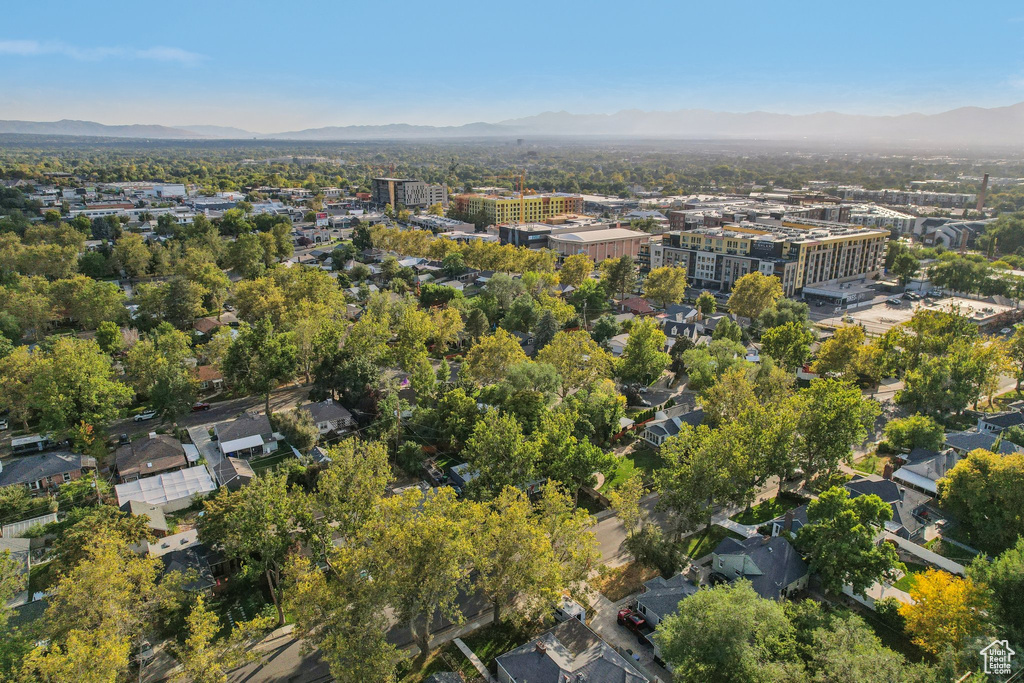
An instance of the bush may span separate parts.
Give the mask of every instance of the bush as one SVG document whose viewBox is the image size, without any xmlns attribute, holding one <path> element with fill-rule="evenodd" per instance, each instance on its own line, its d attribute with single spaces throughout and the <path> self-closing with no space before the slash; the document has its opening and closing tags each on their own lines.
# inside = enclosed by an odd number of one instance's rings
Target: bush
<svg viewBox="0 0 1024 683">
<path fill-rule="evenodd" d="M 880 621 L 886 626 L 899 633 L 903 633 L 905 626 L 905 620 L 899 611 L 901 604 L 895 597 L 889 597 L 876 601 L 875 606 L 876 613 Z"/>
<path fill-rule="evenodd" d="M 405 441 L 399 449 L 397 456 L 397 463 L 400 468 L 407 473 L 413 476 L 417 476 L 423 466 L 424 455 L 420 445 L 410 441 Z"/>
</svg>

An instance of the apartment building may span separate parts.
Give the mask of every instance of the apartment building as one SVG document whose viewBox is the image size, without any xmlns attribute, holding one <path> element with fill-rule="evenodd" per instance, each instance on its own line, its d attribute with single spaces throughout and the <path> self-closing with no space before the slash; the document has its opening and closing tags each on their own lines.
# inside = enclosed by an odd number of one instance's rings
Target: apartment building
<svg viewBox="0 0 1024 683">
<path fill-rule="evenodd" d="M 829 283 L 840 283 L 873 276 L 881 270 L 889 231 L 882 229 L 864 228 L 856 225 L 787 217 L 779 221 L 747 222 L 716 227 L 703 227 L 667 233 L 660 244 L 651 244 L 649 248 L 650 269 L 671 265 L 685 266 L 691 285 L 727 291 L 736 280 L 754 271 L 778 277 L 787 296 L 799 294 L 807 287 Z"/>
<path fill-rule="evenodd" d="M 402 205 L 408 208 L 426 208 L 434 204 L 440 203 L 444 206 L 448 205 L 447 189 L 446 185 L 432 185 L 420 180 L 382 177 L 373 179 L 371 186 L 372 201 L 378 204 L 390 204 L 394 206 Z"/>
<path fill-rule="evenodd" d="M 483 214 L 490 224 L 541 222 L 553 217 L 568 214 L 579 214 L 583 212 L 584 197 L 578 194 L 556 193 L 532 194 L 521 197 L 504 195 L 478 193 L 453 195 L 453 200 L 458 211 L 471 215 Z"/>
<path fill-rule="evenodd" d="M 916 216 L 890 208 L 867 204 L 850 206 L 849 222 L 867 227 L 873 227 L 894 229 L 903 234 L 910 233 L 918 220 Z"/>
</svg>

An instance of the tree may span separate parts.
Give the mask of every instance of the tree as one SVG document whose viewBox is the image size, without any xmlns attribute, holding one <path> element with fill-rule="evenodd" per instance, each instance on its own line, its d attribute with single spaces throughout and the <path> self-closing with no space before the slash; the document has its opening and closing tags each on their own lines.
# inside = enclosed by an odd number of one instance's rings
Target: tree
<svg viewBox="0 0 1024 683">
<path fill-rule="evenodd" d="M 509 368 L 528 359 L 519 343 L 518 339 L 505 330 L 500 328 L 492 335 L 484 337 L 466 354 L 466 359 L 463 368 L 476 382 L 482 385 L 493 384 L 503 379 Z"/>
<path fill-rule="evenodd" d="M 567 256 L 558 272 L 560 283 L 563 285 L 578 288 L 585 280 L 589 278 L 595 267 L 594 261 L 586 254 L 575 254 Z"/>
<path fill-rule="evenodd" d="M 627 343 L 620 358 L 616 372 L 623 381 L 645 385 L 649 385 L 657 379 L 668 365 L 670 361 L 668 354 L 663 351 L 666 341 L 665 335 L 653 320 L 645 318 L 633 323 Z"/>
<path fill-rule="evenodd" d="M 892 263 L 888 268 L 896 275 L 900 284 L 906 286 L 910 279 L 916 275 L 920 269 L 919 261 L 915 256 L 908 251 L 902 251 L 896 255 Z"/>
<path fill-rule="evenodd" d="M 12 558 L 10 550 L 4 550 L 0 555 L 0 630 L 5 629 L 9 616 L 7 604 L 14 596 L 24 588 L 27 577 L 23 575 L 22 570 L 23 565 Z"/>
<path fill-rule="evenodd" d="M 528 294 L 522 294 L 513 301 L 501 323 L 503 328 L 515 332 L 527 333 L 537 325 L 540 313 L 533 297 Z"/>
<path fill-rule="evenodd" d="M 888 422 L 883 430 L 886 440 L 892 448 L 898 451 L 908 451 L 918 448 L 922 448 L 935 451 L 941 449 L 945 439 L 945 431 L 943 426 L 930 417 L 918 414 L 904 418 L 897 418 Z"/>
<path fill-rule="evenodd" d="M 427 210 L 427 214 L 435 216 L 444 216 L 444 206 L 440 203 L 436 203 L 430 205 Z"/>
<path fill-rule="evenodd" d="M 294 553 L 290 558 L 285 573 L 289 580 L 287 595 L 288 612 L 295 625 L 295 636 L 305 641 L 304 648 L 308 650 L 316 649 L 328 664 L 332 675 L 339 683 L 396 683 L 396 666 L 404 656 L 404 652 L 387 641 L 388 621 L 380 607 L 387 598 L 380 581 L 372 580 L 359 554 L 348 553 L 332 559 L 330 572 L 323 572 L 307 558 Z"/>
<path fill-rule="evenodd" d="M 186 361 L 192 357 L 192 350 L 187 336 L 163 322 L 158 328 L 137 343 L 128 351 L 125 363 L 127 372 L 135 389 L 150 400 L 151 407 L 167 418 L 173 419 L 189 411 L 197 396 L 198 383 Z"/>
<path fill-rule="evenodd" d="M 538 452 L 544 456 L 538 463 L 543 475 L 550 480 L 561 482 L 573 495 L 575 499 L 581 486 L 592 485 L 595 472 L 604 471 L 614 464 L 613 456 L 607 454 L 586 438 L 581 439 L 575 433 L 575 427 L 579 420 L 579 414 L 572 408 L 560 407 L 542 414 L 539 427 L 533 436 Z"/>
<path fill-rule="evenodd" d="M 148 275 L 152 255 L 141 236 L 133 233 L 128 233 L 118 239 L 115 244 L 112 255 L 117 266 L 133 278 Z"/>
<path fill-rule="evenodd" d="M 712 334 L 712 340 L 719 340 L 723 339 L 739 343 L 742 341 L 743 332 L 742 328 L 737 322 L 732 319 L 727 317 L 720 320 L 716 326 Z"/>
<path fill-rule="evenodd" d="M 812 614 L 807 620 L 793 614 L 789 619 L 797 629 L 797 638 L 806 666 L 807 680 L 816 682 L 837 681 L 864 683 L 888 683 L 898 681 L 908 683 L 932 679 L 928 670 L 919 671 L 907 666 L 905 659 L 898 653 L 884 646 L 873 630 L 860 616 L 846 611 L 824 612 L 817 602 L 806 600 L 792 608 L 786 604 L 787 612 L 810 610 Z"/>
<path fill-rule="evenodd" d="M 663 659 L 674 666 L 674 678 L 681 683 L 702 683 L 706 681 L 721 681 L 727 683 L 752 683 L 756 681 L 790 680 L 778 666 L 778 662 L 792 658 L 794 632 L 781 604 L 774 601 L 761 599 L 747 581 L 741 580 L 731 584 L 721 584 L 707 590 L 701 590 L 681 601 L 677 612 L 661 621 L 654 637 L 659 643 Z"/>
<path fill-rule="evenodd" d="M 987 634 L 987 612 L 991 606 L 985 589 L 970 578 L 961 578 L 942 570 L 930 569 L 918 575 L 909 592 L 914 603 L 900 606 L 900 614 L 905 619 L 907 632 L 912 635 L 913 642 L 931 654 L 938 655 L 950 649 L 956 657 L 968 644 L 970 639 Z"/>
<path fill-rule="evenodd" d="M 717 309 L 717 300 L 711 293 L 705 290 L 697 297 L 695 304 L 696 308 L 700 311 L 703 316 L 709 316 L 715 313 Z"/>
<path fill-rule="evenodd" d="M 265 248 L 258 235 L 251 233 L 247 233 L 240 236 L 234 241 L 229 243 L 225 263 L 243 277 L 249 279 L 259 277 L 264 271 L 266 267 L 266 259 Z"/>
<path fill-rule="evenodd" d="M 777 277 L 764 275 L 759 270 L 740 277 L 733 285 L 731 294 L 727 304 L 731 313 L 754 320 L 758 318 L 763 311 L 774 306 L 777 300 L 784 295 L 781 283 Z"/>
<path fill-rule="evenodd" d="M 991 560 L 980 555 L 968 566 L 967 575 L 976 585 L 986 586 L 990 592 L 993 622 L 1002 627 L 1008 629 L 1011 639 L 1017 642 L 1024 633 L 1024 604 L 1019 597 L 1024 594 L 1024 538 L 1018 537 L 1016 544 Z"/>
<path fill-rule="evenodd" d="M 618 292 L 620 300 L 625 297 L 626 292 L 631 291 L 635 285 L 637 277 L 634 259 L 629 254 L 616 259 L 607 259 L 601 262 L 601 273 L 602 281 L 609 292 Z"/>
<path fill-rule="evenodd" d="M 667 308 L 669 304 L 680 302 L 684 298 L 687 284 L 685 268 L 674 266 L 666 266 L 651 270 L 644 282 L 644 295 L 649 299 L 659 302 L 662 308 Z"/>
<path fill-rule="evenodd" d="M 319 430 L 310 413 L 306 410 L 296 408 L 291 411 L 270 414 L 271 422 L 275 430 L 281 433 L 289 444 L 305 454 L 316 445 L 320 435 Z"/>
<path fill-rule="evenodd" d="M 114 419 L 122 406 L 130 402 L 133 394 L 129 388 L 115 379 L 110 357 L 103 353 L 95 341 L 66 337 L 55 339 L 49 352 L 37 352 L 32 367 L 32 375 L 27 397 L 30 409 L 38 415 L 43 429 L 57 433 L 66 433 L 83 421 L 91 425 L 100 425 Z M 5 361 L 17 355 L 12 353 Z"/>
<path fill-rule="evenodd" d="M 999 553 L 1013 546 L 1024 527 L 1024 507 L 1018 492 L 1024 489 L 1024 455 L 1016 453 L 1003 456 L 979 449 L 971 452 L 937 482 L 938 498 L 942 508 L 957 519 L 969 536 L 971 544 L 990 553 Z"/>
<path fill-rule="evenodd" d="M 525 440 L 519 422 L 512 416 L 490 408 L 476 425 L 463 450 L 463 455 L 478 476 L 470 486 L 485 497 L 496 495 L 504 486 L 522 486 L 535 479 L 535 470 L 538 454 L 535 444 Z"/>
<path fill-rule="evenodd" d="M 321 553 L 326 555 L 328 550 L 333 547 L 336 534 L 347 541 L 355 539 L 360 529 L 374 513 L 377 501 L 384 496 L 386 487 L 392 478 L 386 446 L 378 441 L 365 441 L 354 437 L 350 437 L 329 448 L 330 465 L 320 473 L 314 493 L 314 500 L 316 508 L 322 516 L 322 521 L 329 525 Z"/>
<path fill-rule="evenodd" d="M 124 343 L 120 327 L 114 321 L 103 321 L 96 330 L 96 340 L 102 350 L 109 355 L 113 355 L 124 349 Z"/>
<path fill-rule="evenodd" d="M 259 659 L 261 655 L 251 647 L 273 624 L 273 620 L 260 615 L 249 621 L 235 624 L 229 635 L 218 640 L 217 636 L 221 628 L 220 617 L 206 607 L 204 595 L 199 594 L 186 620 L 187 635 L 183 645 L 173 646 L 172 650 L 182 665 L 181 677 L 196 683 L 227 683 L 228 672 L 246 663 Z"/>
<path fill-rule="evenodd" d="M 265 413 L 270 414 L 270 394 L 279 383 L 293 376 L 296 364 L 296 349 L 289 339 L 287 335 L 275 333 L 272 323 L 266 318 L 251 326 L 243 324 L 238 335 L 228 350 L 222 369 L 231 382 L 242 391 L 265 395 Z"/>
<path fill-rule="evenodd" d="M 1024 380 L 1024 326 L 1015 327 L 1014 332 L 1008 343 L 1007 352 L 1008 358 L 1012 365 L 1015 378 L 1017 382 L 1016 387 L 1016 391 L 1020 393 L 1022 380 Z"/>
<path fill-rule="evenodd" d="M 418 489 L 380 500 L 378 513 L 368 520 L 361 535 L 361 542 L 371 549 L 364 569 L 383 589 L 398 621 L 408 624 L 413 640 L 419 647 L 418 661 L 422 662 L 430 652 L 429 643 L 432 623 L 439 613 L 455 624 L 463 624 L 465 617 L 458 603 L 459 591 L 468 591 L 472 561 L 477 549 L 478 530 L 473 505 L 459 502 L 450 487 L 440 487 L 427 497 Z"/>
<path fill-rule="evenodd" d="M 288 553 L 296 542 L 295 536 L 310 525 L 306 508 L 299 492 L 289 488 L 285 472 L 266 474 L 256 478 L 243 489 L 232 492 L 226 487 L 222 487 L 217 494 L 203 502 L 204 515 L 199 518 L 198 531 L 203 542 L 221 549 L 225 555 L 238 560 L 255 574 L 264 576 L 278 613 L 278 626 L 284 623 L 282 576 Z"/>
<path fill-rule="evenodd" d="M 474 308 L 468 313 L 466 324 L 465 331 L 471 340 L 478 341 L 486 334 L 490 327 L 486 314 L 479 308 Z"/>
<path fill-rule="evenodd" d="M 701 346 L 688 349 L 681 354 L 680 359 L 688 377 L 688 388 L 698 391 L 704 390 L 714 385 L 719 378 L 730 369 L 744 362 L 745 346 L 727 339 L 713 340 L 709 346 Z"/>
<path fill-rule="evenodd" d="M 605 314 L 596 320 L 591 331 L 591 336 L 603 349 L 607 350 L 607 345 L 610 340 L 620 332 L 621 327 L 616 319 L 611 314 Z"/>
<path fill-rule="evenodd" d="M 589 386 L 595 381 L 609 377 L 612 371 L 614 359 L 596 343 L 586 331 L 577 330 L 569 332 L 561 331 L 556 334 L 550 343 L 540 350 L 536 362 L 550 364 L 561 377 L 561 392 L 563 397 L 569 393 L 584 386 Z"/>
<path fill-rule="evenodd" d="M 764 332 L 761 339 L 763 353 L 777 360 L 785 367 L 791 369 L 801 367 L 810 355 L 810 346 L 814 339 L 814 334 L 803 325 L 796 322 L 791 322 L 781 326 L 770 328 Z"/>
<path fill-rule="evenodd" d="M 463 274 L 466 270 L 466 265 L 463 256 L 460 252 L 451 252 L 442 259 L 442 268 L 448 277 L 457 277 Z"/>
<path fill-rule="evenodd" d="M 797 322 L 803 324 L 807 324 L 809 313 L 809 304 L 784 297 L 777 300 L 774 305 L 762 311 L 758 319 L 761 329 L 767 329 L 783 325 L 792 322 Z"/>
<path fill-rule="evenodd" d="M 164 319 L 179 329 L 188 329 L 196 318 L 204 313 L 203 302 L 208 293 L 207 289 L 200 284 L 180 277 L 173 277 L 166 284 L 165 288 Z"/>
<path fill-rule="evenodd" d="M 868 588 L 882 578 L 892 580 L 895 572 L 905 570 L 896 553 L 894 546 L 888 543 L 876 543 L 875 539 L 880 528 L 893 517 L 891 507 L 874 494 L 850 498 L 848 489 L 833 486 L 809 504 L 807 510 L 808 523 L 801 527 L 797 536 L 797 545 L 806 552 L 811 570 L 818 574 L 826 591 L 838 594 L 848 584 L 856 594 L 863 596 Z"/>
<path fill-rule="evenodd" d="M 865 342 L 865 334 L 863 329 L 858 326 L 849 325 L 837 328 L 831 337 L 821 344 L 812 368 L 815 373 L 848 378 L 855 374 L 858 370 L 861 355 Z"/>
<path fill-rule="evenodd" d="M 869 399 L 865 399 L 857 388 L 834 379 L 814 379 L 808 388 L 799 393 L 801 399 L 798 449 L 801 455 L 803 469 L 808 478 L 820 470 L 832 474 L 841 462 L 850 458 L 852 447 L 864 441 L 870 427 L 880 412 L 879 404 Z"/>
<path fill-rule="evenodd" d="M 546 347 L 552 340 L 560 330 L 561 326 L 554 314 L 550 309 L 544 309 L 536 326 L 534 334 L 535 348 L 539 351 Z"/>
</svg>

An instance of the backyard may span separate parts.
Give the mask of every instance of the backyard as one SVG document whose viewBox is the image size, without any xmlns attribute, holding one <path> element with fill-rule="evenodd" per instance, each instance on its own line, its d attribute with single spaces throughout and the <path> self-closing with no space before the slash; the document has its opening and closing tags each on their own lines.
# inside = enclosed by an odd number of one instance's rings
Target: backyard
<svg viewBox="0 0 1024 683">
<path fill-rule="evenodd" d="M 664 465 L 662 460 L 656 451 L 648 447 L 637 446 L 630 452 L 616 458 L 614 467 L 605 472 L 605 481 L 600 490 L 602 494 L 606 495 L 620 486 L 636 471 L 640 471 L 646 482 L 650 482 L 654 473 Z"/>
<path fill-rule="evenodd" d="M 942 556 L 959 563 L 963 564 L 971 562 L 975 556 L 973 553 L 949 542 L 944 542 L 941 537 L 937 537 L 924 544 L 924 547 Z"/>
<path fill-rule="evenodd" d="M 687 556 L 694 560 L 701 558 L 713 551 L 721 541 L 728 537 L 742 540 L 744 537 L 723 527 L 712 525 L 709 529 L 701 530 L 683 538 L 681 551 Z"/>
<path fill-rule="evenodd" d="M 894 588 L 907 592 L 911 590 L 916 583 L 917 575 L 923 573 L 929 568 L 924 565 L 905 561 L 906 571 L 905 575 L 893 584 Z"/>
<path fill-rule="evenodd" d="M 523 630 L 509 624 L 493 623 L 462 637 L 463 641 L 480 659 L 489 670 L 494 670 L 493 659 L 526 642 L 538 632 L 536 628 Z M 400 665 L 400 683 L 418 683 L 435 673 L 443 671 L 452 671 L 462 674 L 464 680 L 472 680 L 479 677 L 479 673 L 453 642 L 449 642 L 430 653 L 421 668 L 413 669 L 409 660 Z"/>
<path fill-rule="evenodd" d="M 746 525 L 761 524 L 781 516 L 789 510 L 799 506 L 806 502 L 802 497 L 785 492 L 775 498 L 764 501 L 748 509 L 734 515 L 730 519 L 738 523 Z"/>
<path fill-rule="evenodd" d="M 285 462 L 291 460 L 295 460 L 295 455 L 291 452 L 291 447 L 282 442 L 277 452 L 271 455 L 264 457 L 251 459 L 250 464 L 256 474 L 260 474 L 273 469 Z"/>
</svg>

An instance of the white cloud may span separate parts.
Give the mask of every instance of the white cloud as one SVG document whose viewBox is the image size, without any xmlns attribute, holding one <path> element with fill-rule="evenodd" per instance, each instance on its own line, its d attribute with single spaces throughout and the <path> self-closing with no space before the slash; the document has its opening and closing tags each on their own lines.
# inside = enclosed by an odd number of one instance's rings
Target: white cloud
<svg viewBox="0 0 1024 683">
<path fill-rule="evenodd" d="M 202 55 L 175 47 L 155 46 L 144 49 L 129 48 L 113 46 L 109 47 L 79 47 L 56 41 L 43 42 L 32 40 L 0 40 L 0 55 L 28 56 L 61 55 L 79 61 L 97 61 L 109 58 L 135 59 L 177 63 L 185 65 L 194 65 L 206 58 Z"/>
</svg>

